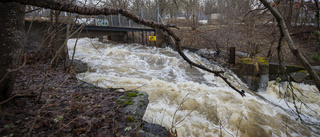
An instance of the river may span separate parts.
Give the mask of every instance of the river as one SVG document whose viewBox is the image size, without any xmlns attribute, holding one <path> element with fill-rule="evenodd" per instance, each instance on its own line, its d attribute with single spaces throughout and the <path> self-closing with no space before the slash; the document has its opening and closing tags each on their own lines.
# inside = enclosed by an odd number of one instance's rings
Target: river
<svg viewBox="0 0 320 137">
<path fill-rule="evenodd" d="M 75 58 L 87 63 L 89 67 L 89 72 L 78 74 L 77 77 L 82 80 L 103 87 L 124 88 L 127 90 L 140 90 L 148 93 L 150 102 L 143 119 L 148 122 L 160 124 L 168 129 L 173 128 L 177 130 L 179 136 L 186 137 L 193 136 L 197 137 L 206 136 L 210 137 L 221 136 L 267 137 L 298 136 L 320 136 L 320 95 L 315 86 L 293 83 L 295 88 L 300 89 L 303 95 L 295 91 L 300 98 L 312 109 L 301 107 L 302 117 L 308 124 L 303 124 L 294 114 L 294 106 L 293 101 L 289 98 L 287 102 L 280 98 L 286 88 L 286 84 L 279 84 L 271 81 L 266 91 L 261 91 L 257 93 L 252 93 L 242 81 L 235 75 L 231 71 L 200 57 L 192 52 L 185 51 L 186 55 L 195 62 L 216 70 L 221 70 L 225 71 L 224 75 L 238 88 L 246 90 L 246 96 L 242 97 L 225 83 L 222 79 L 202 70 L 192 67 L 180 57 L 178 53 L 169 48 L 159 48 L 143 46 L 138 44 L 104 44 L 97 41 L 99 39 L 81 38 L 77 43 Z M 69 54 L 71 57 L 75 43 L 75 39 L 68 40 Z"/>
</svg>

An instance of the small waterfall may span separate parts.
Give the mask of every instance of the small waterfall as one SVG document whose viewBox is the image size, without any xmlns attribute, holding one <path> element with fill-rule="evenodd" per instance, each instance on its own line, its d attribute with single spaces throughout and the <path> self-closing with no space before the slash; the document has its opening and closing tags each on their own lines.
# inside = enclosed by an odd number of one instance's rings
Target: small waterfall
<svg viewBox="0 0 320 137">
<path fill-rule="evenodd" d="M 99 43 L 97 39 L 81 38 L 78 42 L 75 55 L 75 58 L 87 62 L 90 68 L 88 72 L 80 74 L 77 77 L 87 82 L 103 87 L 124 88 L 127 90 L 139 88 L 140 90 L 148 93 L 150 102 L 143 120 L 162 125 L 168 129 L 174 127 L 178 132 L 178 136 L 221 136 L 219 135 L 228 136 L 262 137 L 271 136 L 320 136 L 320 125 L 303 125 L 291 112 L 292 102 L 286 103 L 279 97 L 285 89 L 285 82 L 280 85 L 270 81 L 266 92 L 256 94 L 247 90 L 246 97 L 242 97 L 219 78 L 208 72 L 192 67 L 180 57 L 176 52 L 169 48 L 162 48 L 148 47 L 136 44 L 105 44 Z M 305 108 L 302 109 L 303 117 L 309 120 L 310 123 L 320 123 L 320 115 L 315 112 L 320 112 L 320 96 L 315 86 L 294 83 L 296 88 L 300 89 L 308 98 L 303 99 L 315 111 Z M 230 71 L 218 65 L 213 64 L 195 54 L 185 51 L 186 55 L 195 62 L 216 70 L 221 70 L 225 71 L 224 75 L 237 87 L 243 89 L 247 89 L 247 87 L 239 78 Z M 68 42 L 69 54 L 71 56 L 76 39 L 70 39 Z M 179 110 L 176 109 L 181 106 Z"/>
</svg>

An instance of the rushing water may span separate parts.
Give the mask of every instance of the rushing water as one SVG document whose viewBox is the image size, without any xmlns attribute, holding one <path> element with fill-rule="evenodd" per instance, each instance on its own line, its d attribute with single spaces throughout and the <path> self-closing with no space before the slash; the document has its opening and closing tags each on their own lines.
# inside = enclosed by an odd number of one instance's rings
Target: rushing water
<svg viewBox="0 0 320 137">
<path fill-rule="evenodd" d="M 221 70 L 225 71 L 225 75 L 236 87 L 247 90 L 246 97 L 242 97 L 236 92 L 224 83 L 222 79 L 216 77 L 212 74 L 196 68 L 191 68 L 174 50 L 167 48 L 158 48 L 142 46 L 137 44 L 104 44 L 100 43 L 95 39 L 84 38 L 79 40 L 76 49 L 75 58 L 87 62 L 90 68 L 89 72 L 78 74 L 78 78 L 102 87 L 125 88 L 126 90 L 137 89 L 148 93 L 150 102 L 144 116 L 144 120 L 162 125 L 168 129 L 172 127 L 177 130 L 179 136 L 221 136 L 229 136 L 262 137 L 271 136 L 320 136 L 320 113 L 320 96 L 315 86 L 294 83 L 295 87 L 300 88 L 306 97 L 298 94 L 312 110 L 302 107 L 303 117 L 307 122 L 315 125 L 303 125 L 292 112 L 293 104 L 290 100 L 286 103 L 279 97 L 285 89 L 285 84 L 277 84 L 270 82 L 267 90 L 258 94 L 252 93 L 232 72 L 210 62 L 192 53 L 186 52 L 187 56 L 195 62 L 205 65 L 216 70 Z M 72 55 L 76 39 L 68 40 L 69 54 Z M 179 110 L 176 109 L 182 104 Z"/>
</svg>

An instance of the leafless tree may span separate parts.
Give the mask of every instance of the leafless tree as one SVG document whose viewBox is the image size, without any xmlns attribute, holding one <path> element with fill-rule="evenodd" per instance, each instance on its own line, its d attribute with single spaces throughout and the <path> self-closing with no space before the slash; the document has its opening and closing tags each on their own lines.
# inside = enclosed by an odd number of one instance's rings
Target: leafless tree
<svg viewBox="0 0 320 137">
<path fill-rule="evenodd" d="M 12 72 L 8 75 L 5 74 L 11 70 L 16 69 L 19 67 L 22 57 L 25 40 L 24 24 L 25 6 L 17 3 L 4 3 L 0 2 L 0 7 L 3 9 L 0 13 L 1 18 L 0 23 L 1 27 L 0 28 L 0 44 L 1 48 L 0 53 L 0 79 L 4 79 L 0 83 L 0 100 L 4 100 L 10 96 L 15 82 L 17 71 Z"/>
<path fill-rule="evenodd" d="M 280 15 L 279 11 L 272 7 L 268 1 L 266 0 L 260 0 L 266 8 L 268 8 L 272 14 L 276 19 L 278 23 L 278 24 L 281 34 L 284 38 L 284 39 L 287 43 L 292 53 L 297 57 L 300 62 L 312 77 L 314 80 L 315 84 L 317 87 L 320 92 L 320 79 L 316 72 L 314 70 L 309 63 L 302 54 L 296 47 L 294 44 L 292 39 L 287 28 L 285 21 L 281 14 Z"/>
</svg>

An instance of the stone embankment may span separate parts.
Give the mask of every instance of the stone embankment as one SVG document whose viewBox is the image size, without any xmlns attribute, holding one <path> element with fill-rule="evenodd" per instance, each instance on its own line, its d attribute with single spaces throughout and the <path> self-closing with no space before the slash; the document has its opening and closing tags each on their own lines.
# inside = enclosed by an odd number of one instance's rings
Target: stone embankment
<svg viewBox="0 0 320 137">
<path fill-rule="evenodd" d="M 280 68 L 278 63 L 268 62 L 264 57 L 248 58 L 246 53 L 236 52 L 236 63 L 233 65 L 228 64 L 229 54 L 225 51 L 221 51 L 218 53 L 213 50 L 203 49 L 185 48 L 185 49 L 195 53 L 204 58 L 209 60 L 213 60 L 219 63 L 223 66 L 227 67 L 233 71 L 242 81 L 248 85 L 249 89 L 254 90 L 252 91 L 265 90 L 267 87 L 269 81 L 276 80 L 279 82 L 284 81 L 288 81 L 288 77 L 281 74 Z M 291 81 L 299 83 L 314 84 L 310 76 L 307 72 L 302 66 L 288 65 L 285 64 L 287 73 Z M 314 70 L 320 75 L 320 66 L 313 66 Z"/>
</svg>

